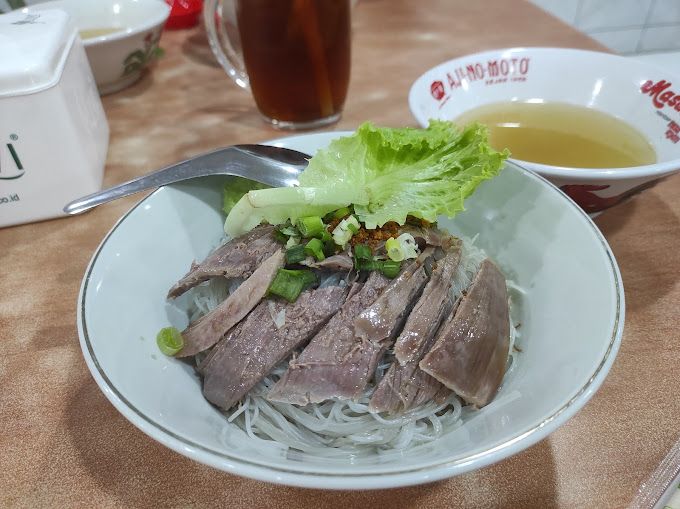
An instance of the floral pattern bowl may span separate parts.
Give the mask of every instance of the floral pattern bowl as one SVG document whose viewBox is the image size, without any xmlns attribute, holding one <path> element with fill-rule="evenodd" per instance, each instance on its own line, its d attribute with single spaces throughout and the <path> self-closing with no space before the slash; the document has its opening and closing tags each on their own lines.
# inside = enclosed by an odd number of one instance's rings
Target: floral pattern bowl
<svg viewBox="0 0 680 509">
<path fill-rule="evenodd" d="M 674 77 L 663 69 L 616 55 L 589 51 L 554 48 L 514 48 L 494 50 L 466 56 L 443 63 L 427 71 L 415 81 L 410 91 L 409 102 L 411 111 L 421 125 L 427 125 L 430 118 L 453 120 L 479 106 L 506 101 L 564 103 L 596 109 L 622 120 L 639 131 L 650 143 L 656 154 L 657 163 L 628 168 L 573 168 L 554 166 L 523 160 L 514 160 L 518 164 L 543 176 L 578 203 L 586 212 L 597 213 L 654 184 L 658 179 L 680 171 L 680 77 Z"/>
<path fill-rule="evenodd" d="M 158 45 L 162 30 L 171 9 L 163 0 L 56 0 L 31 5 L 24 10 L 30 12 L 53 8 L 65 10 L 71 17 L 79 30 L 99 91 L 102 95 L 116 92 L 133 84 L 141 77 L 143 69 L 162 53 Z"/>
</svg>

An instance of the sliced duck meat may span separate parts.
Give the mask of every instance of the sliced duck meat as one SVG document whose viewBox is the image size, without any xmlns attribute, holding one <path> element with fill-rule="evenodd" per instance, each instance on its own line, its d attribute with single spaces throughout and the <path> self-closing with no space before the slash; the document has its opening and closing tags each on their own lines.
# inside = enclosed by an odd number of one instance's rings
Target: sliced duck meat
<svg viewBox="0 0 680 509">
<path fill-rule="evenodd" d="M 182 334 L 184 341 L 184 347 L 175 357 L 184 357 L 194 355 L 211 347 L 219 341 L 229 330 L 246 316 L 259 302 L 264 296 L 279 268 L 283 267 L 285 260 L 284 252 L 279 246 L 278 250 L 264 261 L 247 280 L 242 283 L 233 293 L 218 306 L 208 313 L 191 324 Z"/>
<path fill-rule="evenodd" d="M 408 233 L 412 235 L 422 250 L 426 245 L 444 248 L 446 250 L 452 246 L 456 238 L 447 232 L 434 227 L 427 228 L 410 224 L 406 224 L 399 227 L 399 234 Z"/>
<path fill-rule="evenodd" d="M 168 291 L 168 298 L 176 298 L 191 288 L 213 277 L 238 278 L 250 276 L 261 263 L 281 247 L 276 241 L 273 235 L 274 227 L 269 225 L 262 225 L 241 236 L 227 242 L 215 250 L 200 264 L 192 263 L 191 270 Z"/>
<path fill-rule="evenodd" d="M 501 272 L 490 260 L 486 259 L 482 263 L 467 293 L 463 298 L 455 314 L 451 315 L 442 325 L 437 333 L 435 344 L 419 363 L 421 369 L 438 380 L 465 400 L 479 408 L 488 404 L 495 395 L 503 378 L 509 351 L 509 314 L 507 290 L 505 280 Z"/>
<path fill-rule="evenodd" d="M 234 330 L 239 329 L 235 334 L 230 333 L 214 347 L 206 363 L 200 367 L 204 375 L 203 394 L 210 402 L 224 409 L 228 409 L 240 400 L 281 361 L 291 355 L 293 351 L 306 343 L 340 308 L 344 302 L 348 292 L 348 287 L 334 286 L 303 292 L 293 304 L 275 300 L 263 300 Z M 283 318 L 280 324 L 278 316 Z"/>
<path fill-rule="evenodd" d="M 268 400 L 303 405 L 320 402 L 331 398 L 352 399 L 361 395 L 368 382 L 373 375 L 377 364 L 384 351 L 383 346 L 355 337 L 353 322 L 358 314 L 377 299 L 390 281 L 377 271 L 371 273 L 359 291 L 348 298 L 340 309 L 311 341 L 298 357 L 290 362 L 289 368 L 269 392 L 267 396 Z"/>
<path fill-rule="evenodd" d="M 369 403 L 369 411 L 374 412 L 383 412 L 396 413 L 400 411 L 406 411 L 433 400 L 441 404 L 450 394 L 451 390 L 426 373 L 419 367 L 418 363 L 427 350 L 421 355 L 403 365 L 396 360 L 392 363 L 376 388 Z M 447 306 L 444 311 L 444 316 L 454 313 L 460 300 L 459 298 L 452 306 Z M 434 343 L 434 334 L 426 344 L 428 348 Z M 442 323 L 438 322 L 438 326 Z"/>
<path fill-rule="evenodd" d="M 392 414 L 410 409 L 433 400 L 435 396 L 444 386 L 438 381 L 418 368 L 417 363 L 412 363 L 402 366 L 395 361 L 390 366 L 388 370 L 376 388 L 369 402 L 369 412 L 388 412 Z"/>
<path fill-rule="evenodd" d="M 242 320 L 228 331 L 226 335 L 213 347 L 211 349 L 198 354 L 193 358 L 197 359 L 202 355 L 201 361 L 197 363 L 196 370 L 200 375 L 205 375 L 206 370 L 212 359 L 218 353 L 218 346 L 235 338 L 239 337 L 245 320 Z"/>
<path fill-rule="evenodd" d="M 386 412 L 394 413 L 401 409 L 407 410 L 433 399 L 434 395 L 442 388 L 442 384 L 418 368 L 418 363 L 427 352 L 434 342 L 436 332 L 444 319 L 455 311 L 451 291 L 454 279 L 461 257 L 460 243 L 449 250 L 445 257 L 437 262 L 432 271 L 430 279 L 409 316 L 402 331 L 396 341 L 394 350 L 397 357 L 377 386 L 370 400 L 369 409 L 374 412 Z"/>
<path fill-rule="evenodd" d="M 312 268 L 321 269 L 339 272 L 350 272 L 354 267 L 354 261 L 346 251 L 345 252 L 330 256 L 321 261 L 306 260 L 300 263 Z"/>
<path fill-rule="evenodd" d="M 377 343 L 389 338 L 393 338 L 393 334 L 400 329 L 413 306 L 428 281 L 428 271 L 423 264 L 430 262 L 433 249 L 419 257 L 418 261 L 407 266 L 380 296 L 377 300 L 360 313 L 354 321 L 355 336 L 372 342 Z"/>
<path fill-rule="evenodd" d="M 414 360 L 419 361 L 429 348 L 435 332 L 444 318 L 450 314 L 453 297 L 451 293 L 455 275 L 461 259 L 461 245 L 458 241 L 436 264 L 432 271 L 430 279 L 421 296 L 410 315 L 403 331 L 395 342 L 394 353 L 399 363 L 403 365 Z"/>
</svg>

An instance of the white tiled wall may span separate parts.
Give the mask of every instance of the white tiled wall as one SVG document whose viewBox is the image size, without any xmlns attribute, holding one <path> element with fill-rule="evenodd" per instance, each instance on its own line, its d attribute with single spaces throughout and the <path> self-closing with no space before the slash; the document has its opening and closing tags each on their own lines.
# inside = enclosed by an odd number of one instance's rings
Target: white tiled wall
<svg viewBox="0 0 680 509">
<path fill-rule="evenodd" d="M 614 51 L 624 54 L 637 54 L 651 52 L 680 50 L 680 0 L 530 0 L 535 4 L 571 25 L 578 28 Z"/>
</svg>

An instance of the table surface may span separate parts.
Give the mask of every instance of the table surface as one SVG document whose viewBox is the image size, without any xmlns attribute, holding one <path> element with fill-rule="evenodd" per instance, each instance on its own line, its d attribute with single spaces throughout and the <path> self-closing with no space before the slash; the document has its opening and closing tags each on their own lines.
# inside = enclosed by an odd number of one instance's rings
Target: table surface
<svg viewBox="0 0 680 509">
<path fill-rule="evenodd" d="M 200 465 L 161 446 L 126 421 L 104 397 L 89 374 L 80 351 L 75 323 L 77 295 L 82 275 L 96 246 L 115 222 L 140 196 L 122 199 L 81 216 L 0 229 L 0 329 L 3 335 L 0 362 L 0 506 L 99 507 L 228 506 L 235 507 L 351 507 L 355 506 L 428 507 L 624 507 L 677 438 L 680 409 L 680 329 L 679 324 L 680 176 L 675 176 L 601 215 L 597 220 L 619 262 L 626 290 L 627 312 L 625 332 L 619 355 L 604 385 L 584 409 L 551 436 L 512 458 L 475 472 L 429 485 L 386 491 L 358 492 L 328 492 L 282 487 L 233 476 Z M 450 1 L 362 0 L 355 8 L 352 79 L 344 116 L 334 129 L 350 129 L 367 119 L 383 125 L 416 125 L 407 107 L 407 92 L 412 81 L 425 69 L 456 56 L 496 47 L 535 45 L 602 49 L 597 43 L 521 0 Z M 282 135 L 261 122 L 249 94 L 238 89 L 215 64 L 201 29 L 164 33 L 161 43 L 167 54 L 136 86 L 103 99 L 112 132 L 104 185 L 109 186 L 164 165 L 224 145 L 265 140 Z"/>
</svg>

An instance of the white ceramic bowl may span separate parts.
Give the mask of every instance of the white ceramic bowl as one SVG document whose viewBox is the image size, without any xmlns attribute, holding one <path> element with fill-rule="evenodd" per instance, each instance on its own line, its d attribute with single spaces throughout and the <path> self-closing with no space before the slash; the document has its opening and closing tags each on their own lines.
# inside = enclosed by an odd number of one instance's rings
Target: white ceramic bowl
<svg viewBox="0 0 680 509">
<path fill-rule="evenodd" d="M 680 170 L 680 78 L 672 76 L 661 69 L 635 60 L 604 53 L 558 48 L 513 48 L 488 51 L 451 60 L 427 71 L 413 83 L 409 96 L 410 109 L 420 124 L 425 126 L 431 118 L 454 120 L 465 112 L 486 104 L 508 101 L 558 102 L 593 108 L 614 116 L 633 126 L 649 140 L 657 154 L 657 164 L 621 169 L 574 169 L 522 161 L 517 161 L 523 166 L 544 176 L 568 194 L 588 212 L 597 212 L 612 205 L 655 180 Z"/>
<path fill-rule="evenodd" d="M 452 220 L 442 220 L 440 224 L 454 232 L 479 236 L 477 243 L 493 257 L 509 277 L 526 289 L 526 296 L 518 303 L 517 316 L 521 323 L 521 352 L 495 400 L 455 429 L 419 451 L 398 457 L 332 458 L 307 455 L 288 457 L 278 449 L 251 439 L 201 396 L 201 383 L 188 365 L 159 353 L 154 339 L 158 330 L 170 322 L 181 327 L 187 318 L 164 299 L 168 288 L 183 275 L 193 259 L 202 259 L 223 237 L 221 178 L 211 177 L 159 189 L 128 212 L 108 234 L 95 253 L 82 282 L 78 308 L 78 327 L 82 350 L 91 373 L 106 396 L 121 413 L 145 433 L 183 455 L 231 473 L 277 483 L 318 488 L 349 489 L 385 488 L 428 482 L 466 472 L 498 461 L 537 443 L 572 416 L 589 400 L 604 380 L 619 347 L 624 323 L 624 294 L 619 271 L 608 244 L 585 213 L 542 178 L 509 162 L 499 177 L 484 184 L 467 202 L 467 210 Z M 340 134 L 334 132 L 285 138 L 274 144 L 312 153 Z"/>
<path fill-rule="evenodd" d="M 82 39 L 100 94 L 106 94 L 118 91 L 136 82 L 141 76 L 143 69 L 156 58 L 163 25 L 169 16 L 170 8 L 163 0 L 56 0 L 51 2 L 39 3 L 26 7 L 27 11 L 57 8 L 65 10 L 72 18 L 79 31 L 106 29 L 116 29 L 116 31 L 103 35 Z"/>
</svg>

